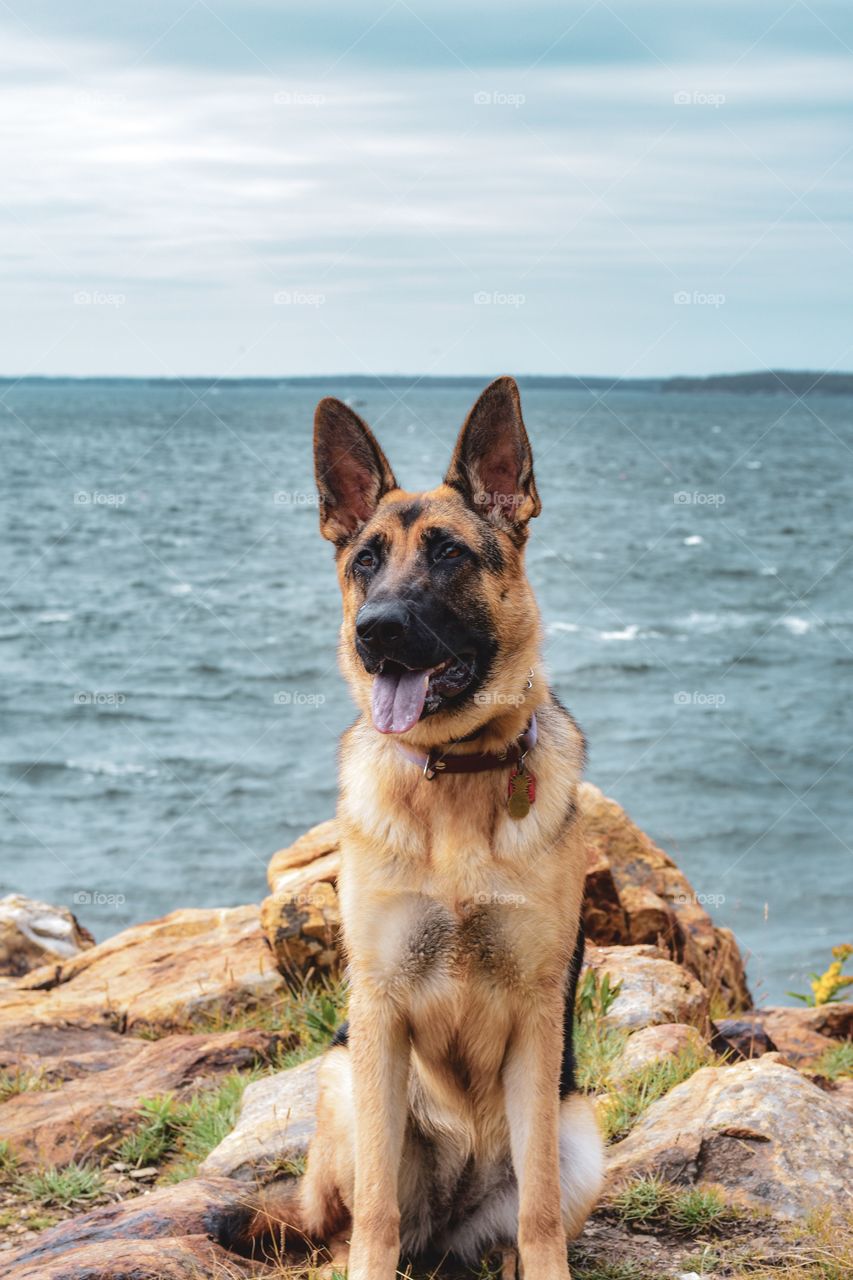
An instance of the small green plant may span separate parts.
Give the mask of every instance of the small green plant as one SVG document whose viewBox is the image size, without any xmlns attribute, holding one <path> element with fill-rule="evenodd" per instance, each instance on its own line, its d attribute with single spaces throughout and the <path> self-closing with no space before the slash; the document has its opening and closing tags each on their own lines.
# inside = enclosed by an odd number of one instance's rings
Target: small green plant
<svg viewBox="0 0 853 1280">
<path fill-rule="evenodd" d="M 46 1090 L 52 1087 L 42 1071 L 20 1067 L 0 1073 L 0 1104 L 12 1097 L 28 1092 Z"/>
<path fill-rule="evenodd" d="M 622 985 L 621 981 L 611 982 L 610 975 L 606 973 L 600 976 L 596 970 L 589 967 L 580 983 L 576 995 L 575 1008 L 579 1017 L 605 1017 L 620 993 Z"/>
<path fill-rule="evenodd" d="M 119 1142 L 115 1149 L 118 1159 L 137 1168 L 158 1164 L 174 1145 L 176 1133 L 175 1124 L 176 1101 L 172 1095 L 167 1094 L 142 1100 L 138 1106 L 140 1120 L 136 1127 Z"/>
<path fill-rule="evenodd" d="M 137 1167 L 159 1164 L 172 1157 L 169 1181 L 178 1181 L 194 1175 L 200 1162 L 231 1130 L 235 1124 L 246 1085 L 258 1076 L 258 1072 L 247 1074 L 233 1071 L 216 1084 L 202 1089 L 191 1098 L 180 1100 L 169 1094 L 142 1100 L 138 1106 L 139 1120 L 135 1128 L 120 1141 L 114 1151 L 119 1159 Z"/>
<path fill-rule="evenodd" d="M 618 1141 L 629 1132 L 639 1118 L 652 1104 L 677 1085 L 688 1079 L 700 1068 L 716 1060 L 710 1050 L 699 1050 L 688 1044 L 675 1055 L 654 1061 L 632 1073 L 619 1082 L 619 1087 L 608 1098 L 602 1121 L 607 1141 Z"/>
<path fill-rule="evenodd" d="M 694 1187 L 687 1189 L 675 1186 L 656 1176 L 640 1177 L 624 1187 L 611 1198 L 610 1205 L 621 1222 L 626 1225 L 666 1228 L 675 1233 L 693 1236 L 721 1230 L 736 1221 L 741 1213 L 715 1188 Z"/>
<path fill-rule="evenodd" d="M 832 949 L 833 960 L 823 974 L 810 973 L 811 992 L 806 994 L 789 991 L 788 995 L 803 1002 L 809 1006 L 814 1007 L 838 1001 L 842 991 L 853 983 L 853 975 L 844 975 L 842 971 L 845 963 L 853 954 L 853 944 L 840 944 Z"/>
<path fill-rule="evenodd" d="M 0 1139 L 0 1184 L 10 1181 L 15 1177 L 17 1171 L 18 1161 L 17 1157 L 10 1147 L 8 1141 L 4 1139 Z"/>
<path fill-rule="evenodd" d="M 669 1221 L 676 1231 L 691 1235 L 698 1235 L 721 1228 L 738 1216 L 717 1188 L 706 1188 L 696 1187 L 675 1195 L 669 1210 Z"/>
<path fill-rule="evenodd" d="M 826 1050 L 815 1065 L 815 1070 L 821 1075 L 831 1080 L 835 1080 L 844 1077 L 853 1076 L 853 1040 L 846 1040 Z"/>
<path fill-rule="evenodd" d="M 587 1266 L 576 1264 L 572 1265 L 572 1274 L 573 1280 L 658 1280 L 652 1272 L 640 1268 L 635 1262 L 628 1260 L 623 1261 L 591 1263 Z"/>
<path fill-rule="evenodd" d="M 16 1186 L 33 1200 L 43 1205 L 67 1209 L 86 1204 L 98 1199 L 104 1194 L 105 1184 L 101 1171 L 78 1162 L 74 1162 L 62 1167 L 52 1166 L 32 1171 L 17 1178 Z"/>
<path fill-rule="evenodd" d="M 622 1224 L 644 1224 L 663 1218 L 671 1199 L 671 1187 L 663 1180 L 653 1175 L 639 1178 L 627 1185 L 614 1196 L 611 1202 Z"/>
<path fill-rule="evenodd" d="M 715 1252 L 710 1245 L 705 1245 L 700 1254 L 689 1255 L 684 1257 L 680 1263 L 680 1270 L 688 1273 L 692 1272 L 702 1277 L 713 1274 L 721 1264 L 722 1260 L 719 1254 Z"/>
</svg>

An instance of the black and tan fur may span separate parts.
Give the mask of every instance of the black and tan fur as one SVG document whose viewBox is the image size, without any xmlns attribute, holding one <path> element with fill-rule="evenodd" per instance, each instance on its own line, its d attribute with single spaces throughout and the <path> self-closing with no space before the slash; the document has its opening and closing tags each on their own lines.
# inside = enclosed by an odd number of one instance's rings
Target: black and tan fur
<svg viewBox="0 0 853 1280">
<path fill-rule="evenodd" d="M 541 510 L 516 383 L 502 377 L 481 395 L 463 428 L 443 484 L 425 494 L 403 492 L 372 433 L 345 404 L 326 399 L 317 407 L 315 441 L 322 533 L 334 543 L 344 609 L 339 659 L 362 714 L 341 740 L 339 819 L 344 860 L 339 886 L 351 986 L 349 1029 L 322 1062 L 317 1131 L 299 1193 L 298 1226 L 313 1240 L 347 1239 L 349 1280 L 393 1280 L 400 1255 L 448 1251 L 468 1261 L 502 1247 L 514 1276 L 516 1247 L 526 1280 L 567 1280 L 567 1239 L 579 1232 L 599 1193 L 603 1155 L 594 1117 L 572 1082 L 571 1005 L 583 944 L 579 927 L 585 856 L 574 803 L 585 751 L 579 729 L 549 690 L 540 660 L 540 620 L 523 564 L 528 521 Z M 372 667 L 384 657 L 358 640 L 359 620 L 402 602 L 407 622 L 390 643 L 417 667 L 464 646 L 472 682 L 429 708 L 401 740 L 419 750 L 452 743 L 458 752 L 497 751 L 519 737 L 536 711 L 539 739 L 528 760 L 538 782 L 535 804 L 521 821 L 508 817 L 506 770 L 425 779 L 391 735 L 377 732 L 371 720 Z"/>
</svg>

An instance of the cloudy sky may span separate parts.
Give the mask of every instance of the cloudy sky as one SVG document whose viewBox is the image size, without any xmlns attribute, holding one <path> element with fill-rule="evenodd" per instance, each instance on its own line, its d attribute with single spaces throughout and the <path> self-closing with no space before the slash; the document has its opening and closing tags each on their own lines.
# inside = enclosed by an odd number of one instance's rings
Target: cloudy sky
<svg viewBox="0 0 853 1280">
<path fill-rule="evenodd" d="M 557 373 L 637 376 L 775 367 L 851 369 L 853 6 L 842 0 L 528 0 L 511 11 L 484 0 L 313 0 L 150 0 L 132 7 L 109 0 L 1 0 L 0 9 L 3 306 L 1 374 L 292 375 L 307 373 Z"/>
</svg>

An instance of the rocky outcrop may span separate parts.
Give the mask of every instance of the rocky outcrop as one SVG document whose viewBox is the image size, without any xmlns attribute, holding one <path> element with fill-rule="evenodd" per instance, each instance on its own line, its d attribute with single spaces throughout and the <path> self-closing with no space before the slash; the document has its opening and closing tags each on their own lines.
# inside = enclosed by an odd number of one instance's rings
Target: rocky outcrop
<svg viewBox="0 0 853 1280">
<path fill-rule="evenodd" d="M 612 1188 L 642 1174 L 654 1174 L 678 1184 L 713 1183 L 723 1187 L 733 1199 L 783 1218 L 802 1218 L 814 1207 L 848 1209 L 853 1165 L 853 1120 L 848 1108 L 787 1065 L 777 1053 L 729 1066 L 705 1067 L 651 1106 L 630 1134 L 610 1150 L 608 1178 Z"/>
<path fill-rule="evenodd" d="M 732 1010 L 750 1007 L 751 1001 L 740 954 L 731 932 L 714 925 L 699 896 L 675 863 L 636 826 L 621 807 L 590 783 L 583 783 L 578 792 L 579 815 L 584 827 L 587 852 L 587 872 L 584 917 L 588 940 L 601 945 L 657 945 L 666 957 L 687 968 L 713 996 Z M 340 869 L 339 842 L 334 820 L 316 825 L 292 845 L 274 854 L 267 871 L 272 894 L 263 905 L 264 932 L 283 970 L 296 974 L 335 968 L 339 918 L 333 887 Z M 303 918 L 311 929 L 307 941 L 298 924 Z"/>
<path fill-rule="evenodd" d="M 83 1073 L 62 1088 L 41 1088 L 19 1093 L 2 1104 L 2 1133 L 19 1165 L 62 1165 L 110 1152 L 121 1135 L 137 1124 L 139 1100 L 173 1092 L 180 1099 L 233 1070 L 248 1070 L 270 1060 L 281 1042 L 278 1036 L 256 1031 L 242 1031 L 210 1035 L 173 1035 L 153 1043 L 125 1038 L 125 1051 L 118 1055 L 122 1060 L 111 1066 Z"/>
<path fill-rule="evenodd" d="M 610 1085 L 615 1088 L 622 1081 L 653 1064 L 675 1058 L 687 1052 L 692 1052 L 698 1061 L 708 1054 L 708 1047 L 705 1040 L 696 1027 L 681 1023 L 665 1023 L 656 1025 L 650 1025 L 635 1031 L 629 1036 L 615 1065 L 610 1074 Z"/>
<path fill-rule="evenodd" d="M 0 1131 L 19 1167 L 0 1196 L 22 1205 L 32 1169 L 79 1159 L 104 1166 L 104 1195 L 133 1197 L 60 1223 L 11 1253 L 0 1215 L 0 1275 L 22 1280 L 143 1280 L 279 1274 L 240 1254 L 235 1233 L 251 1213 L 259 1185 L 298 1173 L 314 1128 L 319 1058 L 286 1071 L 274 1070 L 282 1052 L 298 1046 L 286 1018 L 300 983 L 338 973 L 342 960 L 336 883 L 340 865 L 336 826 L 332 820 L 312 829 L 269 862 L 270 893 L 261 907 L 182 911 L 130 929 L 95 947 L 80 931 L 77 949 L 30 968 L 37 952 L 17 950 L 16 970 L 0 978 L 0 1071 L 10 1073 L 6 1101 L 0 1101 Z M 586 986 L 607 1035 L 589 1040 L 603 1062 L 590 1068 L 602 1116 L 614 1101 L 627 1102 L 619 1134 L 641 1118 L 609 1152 L 611 1187 L 650 1171 L 685 1185 L 716 1183 L 731 1197 L 783 1219 L 802 1217 L 813 1206 L 842 1206 L 849 1186 L 853 1083 L 803 1075 L 826 1049 L 853 1035 L 853 1004 L 813 1008 L 752 1010 L 740 957 L 729 931 L 715 927 L 694 889 L 668 856 L 635 826 L 620 807 L 587 783 L 578 794 L 588 853 L 584 912 L 588 939 L 584 970 L 599 980 Z M 138 1194 L 157 1179 L 157 1169 L 131 1169 L 114 1159 L 118 1139 L 138 1124 L 140 1100 L 166 1094 L 184 1101 L 231 1071 L 265 1071 L 245 1085 L 235 1127 L 205 1158 L 197 1178 Z M 642 1112 L 648 1070 L 660 1064 L 675 1063 L 675 1071 L 654 1073 L 654 1090 L 708 1060 L 712 1061 Z M 176 1146 L 160 1166 L 165 1177 L 192 1169 Z M 233 1029 L 276 1025 L 270 1005 L 282 1012 L 282 1032 Z M 71 913 L 39 907 L 65 921 L 71 938 Z M 708 1044 L 727 1058 L 713 1059 Z"/>
<path fill-rule="evenodd" d="M 260 929 L 255 905 L 228 909 L 186 909 L 132 928 L 67 960 L 41 967 L 0 989 L 0 1037 L 6 1028 L 45 1024 L 57 1026 L 102 1027 L 135 1034 L 185 1029 L 200 1021 L 227 1017 L 242 1009 L 249 1009 L 270 998 L 285 987 Z"/>
<path fill-rule="evenodd" d="M 44 1231 L 36 1240 L 20 1249 L 0 1255 L 0 1280 L 119 1280 L 198 1280 L 206 1276 L 236 1277 L 256 1275 L 260 1269 L 219 1242 L 228 1240 L 235 1224 L 247 1219 L 246 1186 L 219 1177 L 189 1180 L 123 1203 L 108 1205 Z"/>
<path fill-rule="evenodd" d="M 200 1170 L 203 1174 L 224 1175 L 243 1181 L 254 1180 L 265 1182 L 293 1167 L 306 1154 L 309 1140 L 314 1133 L 319 1061 L 315 1059 L 290 1070 L 283 1071 L 249 1084 L 244 1092 L 238 1122 L 232 1131 L 206 1159 Z"/>
<path fill-rule="evenodd" d="M 0 975 L 18 977 L 49 962 L 66 960 L 93 946 L 94 940 L 67 908 L 53 906 L 15 893 L 0 899 Z"/>
<path fill-rule="evenodd" d="M 634 1032 L 641 1028 L 670 1023 L 687 1023 L 704 1030 L 708 1019 L 709 994 L 688 970 L 668 959 L 664 951 L 652 945 L 598 947 L 587 945 L 585 965 L 600 975 L 608 974 L 612 986 L 619 984 L 618 994 L 601 1020 L 605 1025 Z"/>
</svg>

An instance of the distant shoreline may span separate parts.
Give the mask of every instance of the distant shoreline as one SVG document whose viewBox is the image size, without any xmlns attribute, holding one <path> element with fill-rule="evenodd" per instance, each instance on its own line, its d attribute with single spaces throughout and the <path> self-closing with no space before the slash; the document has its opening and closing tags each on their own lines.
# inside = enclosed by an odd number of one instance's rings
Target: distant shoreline
<svg viewBox="0 0 853 1280">
<path fill-rule="evenodd" d="M 597 377 L 537 375 L 518 375 L 522 388 L 600 392 L 609 390 L 687 393 L 733 393 L 793 395 L 799 397 L 809 394 L 853 395 L 853 373 L 778 370 L 758 372 L 710 375 L 703 377 L 684 376 L 628 379 Z M 169 378 L 109 376 L 0 376 L 0 386 L 23 385 L 140 385 L 150 387 L 183 386 L 194 389 L 223 389 L 320 386 L 333 387 L 394 388 L 480 386 L 492 375 L 428 376 L 391 374 L 381 375 L 325 375 L 232 378 L 209 376 L 173 377 Z"/>
</svg>

